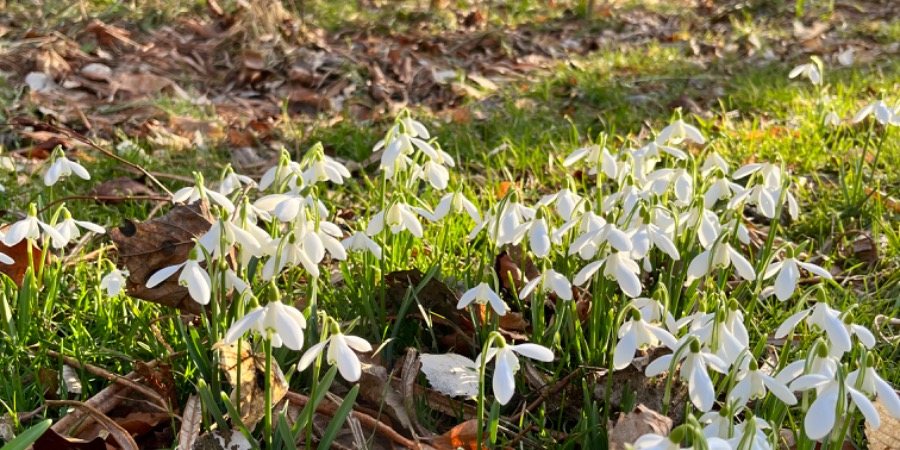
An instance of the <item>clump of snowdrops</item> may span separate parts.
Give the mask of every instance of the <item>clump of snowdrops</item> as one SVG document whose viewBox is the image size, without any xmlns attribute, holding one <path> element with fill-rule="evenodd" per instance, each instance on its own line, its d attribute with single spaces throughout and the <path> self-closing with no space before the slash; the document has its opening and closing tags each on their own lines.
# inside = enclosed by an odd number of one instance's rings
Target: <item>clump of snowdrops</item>
<svg viewBox="0 0 900 450">
<path fill-rule="evenodd" d="M 688 391 L 687 419 L 667 436 L 647 434 L 632 444 L 638 449 L 716 448 L 743 449 L 778 449 L 781 430 L 794 424 L 798 448 L 813 448 L 815 441 L 836 449 L 860 418 L 876 428 L 881 421 L 872 400 L 879 399 L 890 416 L 900 419 L 900 397 L 880 376 L 874 335 L 854 317 L 852 305 L 840 304 L 829 297 L 833 277 L 823 262 L 811 262 L 806 243 L 775 244 L 781 216 L 799 217 L 802 209 L 794 194 L 795 180 L 777 160 L 737 166 L 712 149 L 705 135 L 679 114 L 650 141 L 613 148 L 614 137 L 601 134 L 595 142 L 566 156 L 562 166 L 584 173 L 580 179 L 570 178 L 558 192 L 536 198 L 514 188 L 502 198 L 476 196 L 464 173 L 454 173 L 457 162 L 419 122 L 404 111 L 372 150 L 380 154 L 379 178 L 369 186 L 368 211 L 347 224 L 349 231 L 334 222 L 335 205 L 328 192 L 352 176 L 346 167 L 315 145 L 297 162 L 287 153 L 257 181 L 228 169 L 210 187 L 198 173 L 195 184 L 173 193 L 174 203 L 209 202 L 216 221 L 196 242 L 187 261 L 155 272 L 145 284 L 149 289 L 174 276 L 196 302 L 209 308 L 204 318 L 210 343 L 262 346 L 270 368 L 274 348 L 298 352 L 297 371 L 313 370 L 313 390 L 321 366 L 336 366 L 342 378 L 352 383 L 361 379 L 360 354 L 383 349 L 393 335 L 384 314 L 384 276 L 389 270 L 405 267 L 414 246 L 426 242 L 437 248 L 435 264 L 468 266 L 457 308 L 471 311 L 481 352 L 474 361 L 479 375 L 478 421 L 484 425 L 486 405 L 491 402 L 491 440 L 496 439 L 496 412 L 520 391 L 517 376 L 522 363 L 545 366 L 551 374 L 576 364 L 626 370 L 643 350 L 665 348 L 664 355 L 648 363 L 645 376 L 680 380 Z M 103 233 L 103 227 L 73 218 L 64 204 L 42 214 L 33 206 L 0 237 L 8 247 L 25 240 L 44 249 L 64 249 L 84 232 Z M 349 308 L 361 317 L 339 317 L 318 306 L 333 266 L 370 283 L 371 301 Z M 493 261 L 505 246 L 522 246 L 541 274 L 525 282 L 521 290 L 505 297 Z M 899 113 L 880 100 L 862 108 L 851 121 L 874 117 L 869 140 L 881 144 L 900 119 Z M 531 342 L 511 342 L 499 332 L 498 319 L 516 308 L 531 316 Z M 86 168 L 56 152 L 43 179 L 48 187 L 67 177 L 91 178 Z M 447 255 L 439 250 L 451 227 L 465 226 L 472 251 L 465 255 Z M 751 330 L 753 314 L 774 308 L 792 312 L 776 330 Z M 765 360 L 765 337 L 778 339 L 800 337 L 798 347 L 785 346 L 774 366 Z M 746 214 L 749 208 L 770 221 L 768 236 L 752 242 Z M 109 297 L 121 294 L 128 272 L 114 268 L 100 282 Z M 594 300 L 588 317 L 579 321 L 573 294 L 581 289 Z M 821 85 L 821 64 L 814 62 L 790 72 Z M 822 126 L 841 128 L 842 120 L 834 111 L 822 111 Z M 272 444 L 272 411 L 267 411 L 264 427 L 265 443 Z M 548 297 L 557 302 L 552 323 L 543 315 Z M 294 301 L 301 285 L 306 307 L 298 310 Z M 34 285 L 42 278 L 31 274 L 25 282 Z M 0 262 L 11 263 L 9 255 L 0 254 Z M 871 136 L 877 122 L 881 137 Z"/>
</svg>

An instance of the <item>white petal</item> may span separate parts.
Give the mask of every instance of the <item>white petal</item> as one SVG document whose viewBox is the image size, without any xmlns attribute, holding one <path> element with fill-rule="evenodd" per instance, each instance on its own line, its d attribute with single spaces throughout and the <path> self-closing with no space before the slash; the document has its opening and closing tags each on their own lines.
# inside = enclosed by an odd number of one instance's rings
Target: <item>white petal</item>
<svg viewBox="0 0 900 450">
<path fill-rule="evenodd" d="M 361 373 L 361 366 L 359 359 L 347 344 L 342 334 L 337 334 L 332 337 L 331 345 L 336 349 L 336 359 L 339 371 L 346 380 L 352 382 L 359 380 Z"/>
<path fill-rule="evenodd" d="M 170 277 L 180 269 L 184 266 L 185 263 L 175 265 L 166 267 L 154 273 L 148 280 L 145 287 L 152 289 Z"/>
<path fill-rule="evenodd" d="M 654 377 L 665 371 L 669 370 L 674 354 L 668 354 L 658 358 L 654 360 L 646 367 L 645 372 L 645 376 L 650 377 Z"/>
<path fill-rule="evenodd" d="M 804 420 L 804 428 L 808 436 L 814 440 L 820 440 L 829 434 L 834 427 L 836 415 L 836 407 L 838 400 L 838 393 L 837 389 L 827 389 L 818 396 L 809 409 Z"/>
<path fill-rule="evenodd" d="M 329 341 L 327 340 L 316 344 L 310 347 L 303 355 L 300 360 L 298 364 L 298 370 L 302 371 L 306 369 L 316 358 L 322 351 L 325 346 Z"/>
<path fill-rule="evenodd" d="M 802 320 L 810 313 L 810 309 L 806 309 L 794 314 L 784 321 L 779 327 L 776 331 L 774 337 L 777 339 L 784 337 Z"/>
<path fill-rule="evenodd" d="M 880 424 L 880 417 L 875 407 L 869 399 L 862 393 L 855 389 L 848 386 L 847 389 L 853 401 L 865 418 L 869 425 L 870 425 L 875 429 L 879 428 Z"/>
<path fill-rule="evenodd" d="M 367 352 L 372 351 L 372 347 L 370 343 L 364 339 L 356 336 L 349 335 L 345 335 L 344 338 L 348 346 L 354 350 L 360 352 Z"/>
<path fill-rule="evenodd" d="M 606 260 L 600 260 L 591 263 L 587 265 L 578 272 L 573 280 L 573 284 L 580 286 L 586 283 L 588 279 L 590 279 L 602 265 Z"/>
<path fill-rule="evenodd" d="M 224 338 L 224 344 L 229 345 L 235 342 L 250 329 L 251 329 L 265 311 L 264 307 L 257 307 L 233 323 L 231 327 L 228 330 Z"/>
<path fill-rule="evenodd" d="M 879 377 L 875 377 L 874 384 L 878 399 L 882 404 L 887 412 L 896 419 L 900 419 L 900 398 L 897 393 L 889 384 Z"/>
<path fill-rule="evenodd" d="M 524 344 L 513 345 L 509 345 L 509 348 L 521 355 L 536 360 L 544 362 L 552 362 L 554 358 L 553 352 L 549 349 L 541 345 L 530 343 L 522 343 Z"/>
<path fill-rule="evenodd" d="M 704 412 L 710 411 L 715 401 L 715 392 L 710 378 L 707 372 L 699 364 L 690 371 L 688 380 L 689 388 L 689 396 L 693 404 L 699 409 Z"/>
<path fill-rule="evenodd" d="M 507 404 L 514 394 L 515 388 L 515 382 L 513 370 L 514 366 L 513 361 L 509 360 L 511 356 L 514 360 L 515 356 L 510 352 L 503 352 L 498 355 L 493 378 L 493 390 L 498 402 L 502 405 Z"/>
<path fill-rule="evenodd" d="M 797 403 L 797 399 L 790 389 L 789 389 L 783 384 L 778 382 L 770 376 L 763 374 L 759 374 L 765 385 L 770 392 L 787 405 L 794 405 Z"/>
<path fill-rule="evenodd" d="M 751 281 L 756 280 L 756 275 L 754 269 L 747 259 L 742 256 L 739 252 L 728 246 L 729 255 L 732 263 L 740 276 L 746 280 Z"/>
<path fill-rule="evenodd" d="M 635 330 L 630 330 L 620 339 L 615 348 L 614 355 L 614 366 L 615 370 L 621 370 L 629 366 L 633 360 L 637 349 L 637 340 Z"/>
</svg>

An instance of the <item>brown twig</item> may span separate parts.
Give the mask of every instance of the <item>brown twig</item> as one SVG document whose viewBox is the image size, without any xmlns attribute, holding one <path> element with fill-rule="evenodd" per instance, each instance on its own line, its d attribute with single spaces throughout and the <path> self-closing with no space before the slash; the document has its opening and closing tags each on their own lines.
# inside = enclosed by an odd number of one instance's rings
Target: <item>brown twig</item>
<svg viewBox="0 0 900 450">
<path fill-rule="evenodd" d="M 139 171 L 162 189 L 167 194 L 171 196 L 172 192 L 148 171 L 139 165 L 131 162 L 101 147 L 90 139 L 83 135 L 67 127 L 55 125 L 23 117 L 17 117 L 10 121 L 10 124 L 19 127 L 34 127 L 38 129 L 48 130 L 62 134 L 70 138 L 85 144 L 99 151 L 109 157 L 134 169 Z"/>
<path fill-rule="evenodd" d="M 122 448 L 124 450 L 140 450 L 128 431 L 93 406 L 83 402 L 67 400 L 49 400 L 45 402 L 47 406 L 72 406 L 85 409 L 102 425 L 106 428 Z"/>
<path fill-rule="evenodd" d="M 103 377 L 114 382 L 123 384 L 143 394 L 154 401 L 165 412 L 170 412 L 169 404 L 155 391 L 127 377 L 118 375 L 96 366 L 87 363 L 83 363 L 73 358 L 61 354 L 53 350 L 48 349 L 47 354 L 55 358 L 61 359 L 68 365 L 81 368 L 92 374 Z M 156 361 L 152 361 L 146 365 L 156 365 Z"/>
<path fill-rule="evenodd" d="M 26 422 L 37 416 L 39 414 L 46 408 L 46 405 L 43 405 L 32 411 L 21 413 L 17 413 L 17 417 L 19 422 Z"/>
<path fill-rule="evenodd" d="M 411 450 L 419 450 L 421 447 L 416 443 L 404 437 L 383 423 L 368 415 L 355 411 L 351 411 L 350 415 L 364 425 L 375 430 L 393 442 Z M 316 405 L 316 412 L 332 418 L 336 414 L 338 407 L 335 403 L 323 403 Z M 284 395 L 289 401 L 302 407 L 309 403 L 309 398 L 301 394 L 289 391 Z"/>
<path fill-rule="evenodd" d="M 534 409 L 544 402 L 551 396 L 563 389 L 574 377 L 582 373 L 582 368 L 577 369 L 545 390 L 543 390 L 538 398 L 529 404 L 521 411 L 509 419 L 509 422 L 514 423 L 518 423 L 523 415 Z"/>
<path fill-rule="evenodd" d="M 124 395 L 131 391 L 131 388 L 123 384 L 115 383 L 108 386 L 89 399 L 85 402 L 100 411 L 107 412 L 113 409 L 124 399 Z M 81 412 L 68 414 L 52 425 L 51 429 L 60 434 L 67 434 L 68 430 L 73 427 L 84 418 L 85 414 Z M 139 377 L 134 371 L 124 377 L 132 380 Z"/>
</svg>

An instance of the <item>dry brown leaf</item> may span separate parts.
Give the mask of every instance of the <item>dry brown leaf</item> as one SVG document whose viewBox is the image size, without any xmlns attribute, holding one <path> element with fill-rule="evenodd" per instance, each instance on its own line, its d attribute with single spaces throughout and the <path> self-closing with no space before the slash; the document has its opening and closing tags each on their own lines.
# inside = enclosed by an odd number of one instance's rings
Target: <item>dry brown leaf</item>
<svg viewBox="0 0 900 450">
<path fill-rule="evenodd" d="M 866 428 L 865 432 L 868 443 L 869 450 L 893 450 L 900 449 L 900 421 L 889 414 L 880 400 L 876 400 L 874 403 L 876 409 L 881 419 L 880 427 L 877 429 L 872 428 L 868 421 L 866 424 Z"/>
<path fill-rule="evenodd" d="M 621 413 L 615 425 L 612 429 L 609 435 L 610 450 L 625 450 L 625 444 L 632 444 L 639 438 L 645 434 L 650 433 L 654 433 L 665 437 L 670 432 L 673 425 L 672 419 L 664 416 L 641 404 L 628 414 Z"/>
<path fill-rule="evenodd" d="M 195 395 L 191 395 L 186 402 L 182 416 L 183 420 L 178 436 L 178 447 L 181 449 L 192 449 L 194 443 L 199 435 L 201 426 L 202 410 L 199 397 Z"/>
<path fill-rule="evenodd" d="M 84 440 L 75 438 L 71 438 L 62 436 L 52 429 L 48 429 L 33 445 L 33 450 L 107 450 L 107 445 L 103 438 L 98 436 L 90 440 Z"/>
<path fill-rule="evenodd" d="M 363 360 L 362 373 L 359 383 L 360 387 L 359 393 L 362 399 L 375 405 L 384 405 L 383 411 L 388 415 L 393 423 L 398 424 L 407 432 L 413 432 L 413 426 L 401 396 L 391 385 L 389 374 L 385 368 L 370 361 Z"/>
<path fill-rule="evenodd" d="M 26 239 L 11 247 L 8 247 L 0 241 L 0 252 L 10 257 L 14 262 L 10 265 L 0 263 L 0 272 L 10 277 L 17 286 L 21 288 L 27 270 L 29 266 L 29 260 L 28 249 L 30 245 Z M 37 247 L 32 247 L 32 269 L 35 271 L 40 267 L 42 259 L 46 263 L 42 250 Z"/>
<path fill-rule="evenodd" d="M 249 349 L 249 343 L 242 342 L 240 356 L 238 358 L 237 343 L 220 348 L 221 357 L 219 365 L 229 383 L 234 387 L 240 374 L 240 389 L 233 389 L 231 396 L 232 403 L 239 406 L 243 423 L 250 429 L 255 428 L 256 424 L 265 416 L 265 370 L 266 364 L 264 355 L 252 353 Z M 271 378 L 272 405 L 276 404 L 282 400 L 287 392 L 289 387 L 277 362 L 273 360 Z M 240 391 L 240 399 L 238 399 L 238 390 Z"/>
<path fill-rule="evenodd" d="M 160 269 L 185 262 L 194 244 L 193 239 L 201 236 L 211 227 L 212 219 L 206 202 L 198 202 L 187 206 L 177 205 L 165 216 L 145 222 L 126 221 L 126 225 L 110 230 L 109 234 L 118 250 L 119 266 L 127 268 L 130 273 L 127 283 L 128 294 L 139 299 L 177 308 L 190 313 L 201 313 L 202 307 L 190 297 L 187 288 L 180 285 L 177 276 L 173 276 L 151 290 L 146 287 L 147 280 Z"/>
<path fill-rule="evenodd" d="M 478 419 L 471 419 L 456 426 L 442 435 L 435 438 L 430 444 L 438 450 L 457 450 L 460 448 L 467 450 L 479 450 L 479 446 L 477 441 Z M 481 449 L 486 449 L 489 447 L 482 445 Z M 487 433 L 483 433 L 483 438 L 486 434 Z"/>
</svg>

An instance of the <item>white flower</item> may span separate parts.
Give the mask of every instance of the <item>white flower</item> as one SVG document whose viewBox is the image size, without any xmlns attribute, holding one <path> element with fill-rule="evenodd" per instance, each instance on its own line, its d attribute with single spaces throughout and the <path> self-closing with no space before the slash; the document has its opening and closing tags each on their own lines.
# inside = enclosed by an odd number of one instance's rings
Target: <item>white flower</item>
<svg viewBox="0 0 900 450">
<path fill-rule="evenodd" d="M 500 246 L 508 244 L 518 244 L 521 239 L 525 236 L 525 232 L 529 230 L 527 222 L 535 218 L 536 211 L 532 208 L 526 207 L 513 200 L 506 204 L 504 208 L 499 215 L 497 230 L 489 229 L 489 234 L 496 234 L 495 239 L 496 245 Z"/>
<path fill-rule="evenodd" d="M 704 194 L 704 207 L 708 209 L 712 208 L 718 200 L 730 199 L 736 192 L 743 192 L 744 188 L 732 182 L 726 178 L 717 178 L 710 186 Z"/>
<path fill-rule="evenodd" d="M 175 192 L 172 196 L 173 203 L 183 203 L 190 204 L 202 199 L 207 200 L 221 207 L 230 214 L 234 212 L 235 208 L 234 204 L 224 195 L 216 191 L 204 188 L 202 176 L 195 172 L 195 176 L 196 182 L 195 186 L 187 187 L 181 189 Z"/>
<path fill-rule="evenodd" d="M 381 258 L 382 251 L 381 247 L 364 232 L 358 231 L 351 236 L 342 241 L 342 245 L 346 250 L 351 252 L 364 251 L 370 251 L 377 259 Z"/>
<path fill-rule="evenodd" d="M 855 114 L 851 121 L 853 123 L 857 123 L 863 120 L 874 112 L 874 115 L 877 122 L 883 125 L 891 124 L 896 125 L 900 124 L 900 118 L 882 99 L 865 106 Z"/>
<path fill-rule="evenodd" d="M 572 288 L 571 284 L 565 276 L 552 269 L 547 269 L 545 272 L 531 280 L 525 285 L 519 293 L 519 298 L 527 298 L 539 286 L 538 293 L 549 291 L 553 292 L 562 300 L 573 300 Z"/>
<path fill-rule="evenodd" d="M 563 167 L 570 167 L 582 159 L 586 159 L 586 164 L 589 169 L 589 174 L 594 175 L 600 170 L 611 179 L 615 179 L 618 172 L 618 164 L 616 160 L 607 149 L 594 144 L 593 146 L 582 148 L 575 151 L 566 158 L 563 163 Z"/>
<path fill-rule="evenodd" d="M 187 287 L 190 295 L 193 300 L 202 305 L 207 305 L 211 297 L 211 281 L 208 274 L 200 265 L 202 258 L 198 260 L 200 253 L 195 247 L 185 262 L 171 266 L 166 267 L 155 272 L 148 280 L 146 284 L 147 288 L 152 289 L 167 279 L 180 270 L 179 283 L 182 286 Z"/>
<path fill-rule="evenodd" d="M 782 261 L 769 265 L 764 274 L 762 279 L 768 279 L 778 274 L 775 280 L 774 287 L 774 291 L 777 298 L 782 301 L 787 300 L 792 295 L 796 288 L 800 275 L 799 267 L 825 279 L 832 279 L 831 275 L 828 271 L 817 265 L 799 261 L 791 256 Z"/>
<path fill-rule="evenodd" d="M 774 378 L 759 371 L 758 365 L 755 360 L 750 360 L 749 364 L 741 368 L 735 378 L 738 382 L 731 391 L 728 396 L 729 400 L 735 401 L 738 405 L 742 405 L 751 400 L 757 400 L 765 398 L 767 392 L 770 392 L 787 405 L 793 405 L 797 403 L 796 397 L 784 383 L 780 383 Z"/>
<path fill-rule="evenodd" d="M 428 160 L 422 165 L 416 167 L 413 173 L 413 177 L 428 181 L 435 189 L 442 190 L 447 188 L 449 180 L 449 172 L 447 168 L 433 160 Z"/>
<path fill-rule="evenodd" d="M 611 280 L 616 280 L 621 290 L 628 296 L 633 298 L 640 295 L 642 288 L 640 280 L 638 276 L 641 267 L 624 252 L 614 252 L 604 259 L 590 263 L 577 273 L 573 281 L 575 285 L 581 286 L 594 275 L 601 266 L 604 266 L 604 275 Z"/>
<path fill-rule="evenodd" d="M 60 178 L 72 175 L 73 173 L 84 180 L 90 180 L 90 175 L 88 172 L 83 166 L 76 162 L 68 160 L 64 155 L 59 154 L 54 160 L 44 177 L 44 182 L 46 186 L 53 186 Z"/>
<path fill-rule="evenodd" d="M 59 232 L 57 229 L 43 222 L 36 217 L 36 208 L 32 205 L 28 216 L 16 222 L 9 228 L 4 237 L 4 243 L 7 247 L 11 247 L 26 239 L 32 241 L 36 241 L 42 237 L 42 230 L 45 240 L 48 236 L 54 242 L 69 242 Z"/>
<path fill-rule="evenodd" d="M 92 232 L 100 234 L 105 234 L 105 228 L 90 222 L 74 220 L 66 209 L 64 213 L 66 218 L 55 226 L 63 240 L 52 240 L 53 247 L 61 249 L 74 240 L 79 238 L 81 235 L 80 227 Z"/>
<path fill-rule="evenodd" d="M 472 220 L 477 224 L 481 222 L 481 217 L 476 206 L 470 201 L 460 192 L 452 192 L 444 195 L 439 202 L 432 215 L 423 214 L 423 210 L 416 208 L 415 210 L 420 214 L 432 221 L 439 221 L 451 213 L 459 213 L 465 211 Z"/>
<path fill-rule="evenodd" d="M 306 214 L 316 211 L 318 215 L 323 217 L 328 215 L 328 211 L 323 202 L 311 195 L 306 196 L 293 192 L 283 194 L 272 194 L 261 197 L 254 203 L 254 207 L 262 211 L 271 212 L 279 220 L 283 222 L 289 222 L 293 221 L 302 214 Z"/>
<path fill-rule="evenodd" d="M 321 274 L 318 265 L 324 258 L 326 253 L 326 242 L 321 238 L 327 234 L 311 232 L 306 229 L 305 221 L 299 221 L 304 225 L 297 227 L 288 234 L 279 239 L 273 241 L 264 249 L 265 253 L 273 256 L 263 265 L 262 276 L 264 280 L 269 280 L 288 266 L 302 265 L 312 277 L 316 278 Z M 338 250 L 343 254 L 331 255 L 337 259 L 343 259 L 347 255 L 342 245 L 334 239 L 329 239 L 329 251 Z M 279 247 L 282 251 L 278 254 Z"/>
<path fill-rule="evenodd" d="M 253 331 L 271 342 L 273 347 L 279 348 L 283 345 L 292 350 L 299 351 L 303 345 L 303 331 L 306 326 L 306 320 L 298 309 L 290 305 L 286 305 L 275 299 L 266 305 L 255 308 L 233 323 L 226 333 L 224 340 L 225 345 L 232 344 L 248 331 Z"/>
<path fill-rule="evenodd" d="M 109 297 L 114 297 L 123 291 L 126 285 L 126 281 L 129 274 L 129 270 L 123 270 L 115 269 L 103 277 L 100 284 L 100 289 L 105 289 Z"/>
<path fill-rule="evenodd" d="M 717 152 L 713 151 L 708 154 L 700 171 L 701 175 L 705 177 L 715 170 L 718 169 L 722 174 L 727 176 L 730 172 L 730 168 L 727 162 L 717 153 Z"/>
<path fill-rule="evenodd" d="M 769 189 L 780 189 L 782 184 L 782 171 L 779 165 L 771 163 L 751 163 L 740 168 L 731 175 L 734 180 L 743 178 L 758 172 L 762 177 L 764 186 Z"/>
<path fill-rule="evenodd" d="M 475 367 L 481 367 L 483 357 L 486 364 L 496 357 L 495 367 L 492 384 L 494 394 L 501 405 L 507 404 L 514 394 L 516 385 L 514 376 L 520 367 L 519 360 L 517 354 L 543 362 L 553 362 L 554 356 L 551 350 L 538 344 L 526 343 L 515 345 L 508 345 L 499 335 L 495 338 L 500 340 L 499 347 L 489 347 L 486 354 L 479 354 L 475 361 Z"/>
<path fill-rule="evenodd" d="M 354 350 L 358 352 L 368 352 L 372 350 L 371 345 L 365 340 L 357 336 L 345 335 L 336 329 L 326 340 L 314 345 L 307 350 L 301 358 L 298 364 L 298 370 L 305 370 L 322 352 L 327 344 L 326 360 L 331 365 L 337 365 L 341 376 L 346 380 L 352 382 L 358 381 L 361 375 L 361 364 Z"/>
<path fill-rule="evenodd" d="M 262 245 L 254 234 L 239 227 L 230 221 L 220 217 L 210 228 L 197 242 L 215 259 L 222 255 L 222 244 L 224 240 L 224 251 L 227 255 L 235 244 L 240 244 L 241 249 L 256 257 L 263 256 Z"/>
<path fill-rule="evenodd" d="M 693 126 L 686 123 L 682 120 L 678 119 L 663 129 L 658 135 L 656 140 L 657 144 L 662 145 L 667 143 L 678 144 L 685 140 L 701 145 L 705 144 L 705 139 L 700 130 Z"/>
<path fill-rule="evenodd" d="M 681 443 L 684 433 L 673 432 L 669 437 L 663 436 L 653 433 L 648 433 L 643 435 L 635 441 L 632 447 L 636 450 L 692 450 L 698 447 L 697 441 L 692 447 L 682 448 Z M 706 441 L 708 450 L 732 450 L 728 443 L 720 438 L 708 437 Z M 694 439 L 696 439 L 704 436 L 695 436 Z"/>
<path fill-rule="evenodd" d="M 490 304 L 492 308 L 499 316 L 505 315 L 508 309 L 506 305 L 496 292 L 491 288 L 489 284 L 483 282 L 475 287 L 468 290 L 461 296 L 457 306 L 458 309 L 463 309 L 473 302 L 480 304 Z"/>
<path fill-rule="evenodd" d="M 816 389 L 816 399 L 809 408 L 804 419 L 804 429 L 809 438 L 815 440 L 820 440 L 824 438 L 831 432 L 835 425 L 838 408 L 844 413 L 848 412 L 846 397 L 841 397 L 842 391 L 845 395 L 849 393 L 852 400 L 869 424 L 876 429 L 880 426 L 880 418 L 877 411 L 872 403 L 865 394 L 857 390 L 845 380 L 841 383 L 837 372 L 828 372 L 804 375 L 795 380 L 791 385 L 792 390 L 804 390 Z"/>
<path fill-rule="evenodd" d="M 349 178 L 351 175 L 348 169 L 342 164 L 330 157 L 319 152 L 313 160 L 308 168 L 302 173 L 302 177 L 305 184 L 310 185 L 324 181 L 329 181 L 342 186 L 344 178 Z"/>
<path fill-rule="evenodd" d="M 538 204 L 546 206 L 555 202 L 557 212 L 564 221 L 569 221 L 584 212 L 584 204 L 581 197 L 569 189 L 563 189 L 556 193 L 547 195 L 541 198 Z"/>
<path fill-rule="evenodd" d="M 423 235 L 422 225 L 409 205 L 398 202 L 390 206 L 385 215 L 385 211 L 381 211 L 372 218 L 369 223 L 366 232 L 369 236 L 375 236 L 381 233 L 384 229 L 386 223 L 392 233 L 395 234 L 407 229 L 416 237 L 420 239 Z"/>
<path fill-rule="evenodd" d="M 681 356 L 684 360 L 681 365 L 680 372 L 681 380 L 687 382 L 689 397 L 693 404 L 701 411 L 708 412 L 712 407 L 716 399 L 715 389 L 707 370 L 708 368 L 726 375 L 729 366 L 716 355 L 702 351 L 699 341 L 691 340 L 684 344 L 691 347 Z M 656 359 L 647 366 L 645 373 L 647 377 L 653 377 L 668 369 L 675 355 L 669 354 Z"/>
<path fill-rule="evenodd" d="M 619 339 L 614 352 L 614 370 L 621 370 L 629 366 L 633 360 L 637 350 L 642 350 L 662 344 L 674 349 L 677 345 L 677 339 L 667 331 L 649 323 L 644 320 L 639 310 L 633 310 L 632 319 L 623 323 L 618 332 Z"/>
<path fill-rule="evenodd" d="M 813 85 L 819 85 L 822 80 L 818 68 L 815 64 L 811 63 L 806 63 L 808 64 L 803 64 L 796 67 L 789 73 L 789 78 L 791 79 L 795 78 L 801 74 L 806 77 L 811 81 Z"/>
<path fill-rule="evenodd" d="M 875 361 L 870 361 L 863 372 L 862 380 L 859 379 L 860 375 L 860 370 L 858 369 L 848 374 L 846 381 L 848 385 L 855 386 L 859 385 L 862 392 L 870 396 L 877 396 L 877 398 L 888 413 L 896 419 L 900 419 L 900 397 L 897 392 L 893 387 L 878 375 L 871 363 Z"/>
<path fill-rule="evenodd" d="M 830 126 L 835 127 L 840 126 L 842 120 L 840 116 L 833 111 L 830 111 L 825 117 L 823 122 L 825 126 Z"/>
<path fill-rule="evenodd" d="M 825 303 L 819 302 L 812 307 L 794 314 L 784 321 L 775 332 L 775 338 L 779 339 L 786 336 L 799 322 L 805 318 L 808 325 L 819 330 L 824 330 L 828 339 L 832 355 L 841 355 L 852 349 L 851 335 L 847 328 L 841 320 L 839 311 L 832 309 Z"/>
<path fill-rule="evenodd" d="M 729 244 L 721 241 L 714 249 L 706 250 L 697 255 L 691 262 L 688 268 L 688 275 L 686 283 L 691 283 L 695 279 L 704 277 L 713 270 L 719 268 L 726 268 L 731 265 L 733 265 L 737 274 L 745 280 L 752 281 L 756 279 L 755 271 L 749 261 L 738 252 Z"/>
<path fill-rule="evenodd" d="M 224 195 L 228 195 L 237 190 L 240 189 L 245 185 L 255 187 L 256 183 L 254 180 L 247 176 L 237 174 L 229 170 L 222 180 L 219 186 L 218 192 Z"/>
</svg>

